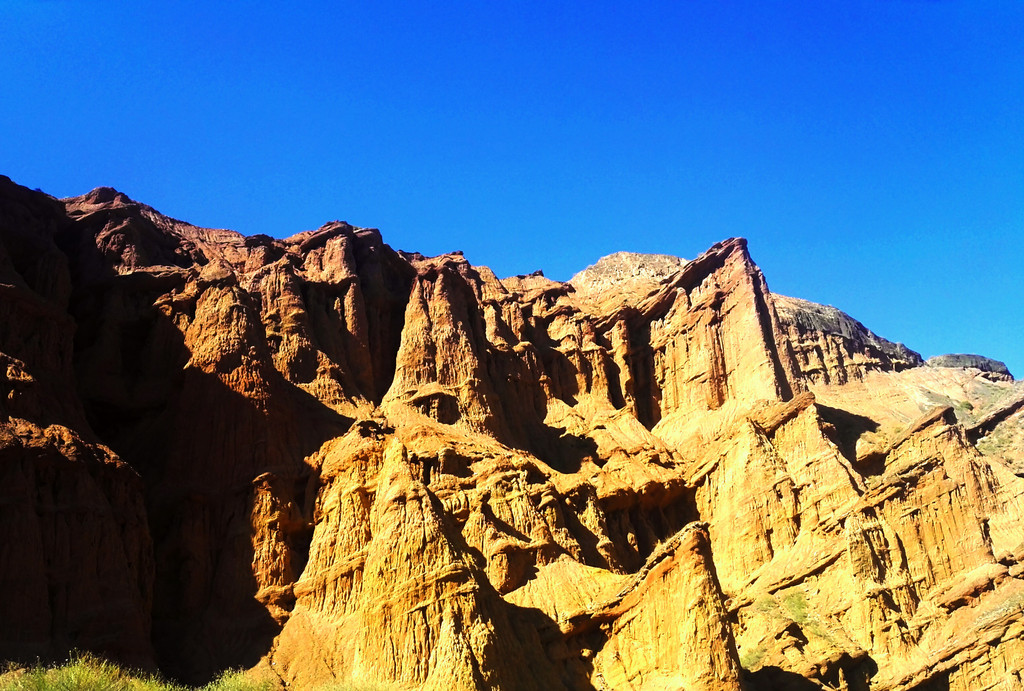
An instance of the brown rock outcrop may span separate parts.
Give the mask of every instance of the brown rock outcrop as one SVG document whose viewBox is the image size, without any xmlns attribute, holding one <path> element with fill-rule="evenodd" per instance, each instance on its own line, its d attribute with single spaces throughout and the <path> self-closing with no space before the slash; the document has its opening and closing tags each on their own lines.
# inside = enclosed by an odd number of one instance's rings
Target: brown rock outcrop
<svg viewBox="0 0 1024 691">
<path fill-rule="evenodd" d="M 928 358 L 925 364 L 930 367 L 970 368 L 984 372 L 986 377 L 996 381 L 1013 381 L 1014 377 L 1003 362 L 975 354 L 947 354 Z"/>
<path fill-rule="evenodd" d="M 678 272 L 687 262 L 683 259 L 669 255 L 617 252 L 600 259 L 593 265 L 574 275 L 569 281 L 576 293 L 576 297 L 584 302 L 590 309 L 600 313 L 606 313 L 637 302 L 657 290 L 661 282 Z"/>
<path fill-rule="evenodd" d="M 153 582 L 153 559 L 139 475 L 92 435 L 74 391 L 72 367 L 73 323 L 66 310 L 71 289 L 66 260 L 53 241 L 66 222 L 61 203 L 0 178 L 0 459 L 0 656 L 8 660 L 60 659 L 72 648 L 97 648 L 137 668 L 155 666 L 149 637 Z"/>
<path fill-rule="evenodd" d="M 876 377 L 870 388 L 874 401 L 846 397 L 847 411 L 822 405 L 843 400 L 846 387 L 828 387 L 819 393 L 820 399 L 763 439 L 779 457 L 795 459 L 818 476 L 805 483 L 781 466 L 773 483 L 761 491 L 770 500 L 789 499 L 786 541 L 778 540 L 779 521 L 754 534 L 773 547 L 759 550 L 761 566 L 750 571 L 749 561 L 741 561 L 732 581 L 728 555 L 713 542 L 720 575 L 739 615 L 738 641 L 741 655 L 756 680 L 772 686 L 783 669 L 826 684 L 847 684 L 849 688 L 904 689 L 960 678 L 999 676 L 1002 662 L 988 670 L 991 641 L 1000 639 L 1020 611 L 1016 561 L 1021 542 L 1012 528 L 1020 510 L 1023 484 L 1000 459 L 977 453 L 949 406 L 934 408 L 908 424 L 895 421 L 880 392 L 905 384 L 912 371 Z M 842 427 L 884 434 L 887 439 L 865 447 L 844 441 Z M 1018 653 L 1016 644 L 1000 643 L 1003 655 L 1012 660 Z M 735 494 L 737 480 L 729 480 L 719 491 Z M 828 462 L 841 465 L 844 470 L 827 472 Z M 967 660 L 984 660 L 973 672 Z M 817 445 L 820 455 L 807 453 Z"/>
<path fill-rule="evenodd" d="M 226 667 L 247 665 L 291 688 L 348 680 L 406 688 L 726 689 L 821 688 L 867 689 L 992 688 L 1020 681 L 1024 611 L 1024 547 L 1017 530 L 1024 506 L 1024 435 L 1021 384 L 962 367 L 921 367 L 917 354 L 879 338 L 839 311 L 772 294 L 742 239 L 726 240 L 690 262 L 663 257 L 643 265 L 614 258 L 567 284 L 532 275 L 501 280 L 457 253 L 430 258 L 390 250 L 377 232 L 337 222 L 282 240 L 193 227 L 104 188 L 62 202 L 0 180 L 0 438 L 2 582 L 1 615 L 0 657 L 55 656 L 75 646 L 160 669 L 185 681 L 204 681 Z"/>
<path fill-rule="evenodd" d="M 370 412 L 391 377 L 401 324 L 391 317 L 406 299 L 412 271 L 371 232 L 335 224 L 282 241 L 197 228 L 164 217 L 121 196 L 101 190 L 66 202 L 71 221 L 59 239 L 67 249 L 76 289 L 69 311 L 83 327 L 76 341 L 76 363 L 82 400 L 93 428 L 144 476 L 158 576 L 153 607 L 153 635 L 162 669 L 186 679 L 203 680 L 228 664 L 254 664 L 268 647 L 292 604 L 287 590 L 301 572 L 311 529 L 307 515 L 315 497 L 306 495 L 316 477 L 304 459 L 327 439 L 345 432 L 353 417 Z"/>
<path fill-rule="evenodd" d="M 512 601 L 537 607 L 557 620 L 571 648 L 593 667 L 589 677 L 596 688 L 634 688 L 739 689 L 743 687 L 732 635 L 714 569 L 706 525 L 692 522 L 657 548 L 635 574 L 613 578 L 607 575 L 587 574 L 578 568 L 544 574 L 510 595 Z M 602 589 L 584 594 L 577 577 L 597 582 Z M 619 583 L 613 595 L 609 581 Z"/>
<path fill-rule="evenodd" d="M 877 336 L 862 324 L 836 308 L 796 298 L 774 295 L 774 302 L 793 357 L 797 364 L 801 378 L 814 383 L 826 384 L 833 383 L 841 384 L 854 379 L 861 379 L 870 371 L 898 371 L 923 364 L 921 356 L 900 343 L 893 343 Z"/>
</svg>

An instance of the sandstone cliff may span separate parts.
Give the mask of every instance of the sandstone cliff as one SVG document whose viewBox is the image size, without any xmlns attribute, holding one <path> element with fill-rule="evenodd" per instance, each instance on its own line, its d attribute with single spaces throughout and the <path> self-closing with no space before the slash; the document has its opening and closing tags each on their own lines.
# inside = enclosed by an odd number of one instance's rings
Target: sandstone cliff
<svg viewBox="0 0 1024 691">
<path fill-rule="evenodd" d="M 837 310 L 772 294 L 741 238 L 723 241 L 695 259 L 615 257 L 563 284 L 537 275 L 501 279 L 457 253 L 430 258 L 391 250 L 376 231 L 336 222 L 282 240 L 201 228 L 173 220 L 106 187 L 73 199 L 56 200 L 0 179 L 0 376 L 0 471 L 3 475 L 0 658 L 54 657 L 81 647 L 197 683 L 228 667 L 246 666 L 288 688 L 351 680 L 398 688 L 735 689 L 992 689 L 1021 682 L 1024 548 L 1016 530 L 1024 505 L 1024 385 L 963 367 L 923 367 L 916 353 L 882 339 Z"/>
<path fill-rule="evenodd" d="M 74 322 L 67 312 L 72 291 L 67 258 L 54 243 L 65 222 L 63 204 L 15 185 L 5 178 L 0 179 L 0 460 L 0 652 L 6 659 L 54 658 L 73 648 L 104 650 L 136 666 L 153 667 L 150 624 L 154 575 L 153 555 L 139 475 L 91 432 L 75 390 L 73 366 Z"/>
</svg>

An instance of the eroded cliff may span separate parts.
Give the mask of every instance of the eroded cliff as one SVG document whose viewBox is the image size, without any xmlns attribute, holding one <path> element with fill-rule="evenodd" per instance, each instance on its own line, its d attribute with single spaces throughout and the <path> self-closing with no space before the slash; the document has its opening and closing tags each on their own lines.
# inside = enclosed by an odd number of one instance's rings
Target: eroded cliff
<svg viewBox="0 0 1024 691">
<path fill-rule="evenodd" d="M 660 256 L 622 278 L 618 259 L 564 284 L 537 275 L 500 279 L 457 253 L 430 258 L 390 250 L 377 232 L 337 222 L 283 240 L 200 228 L 168 218 L 108 188 L 60 201 L 0 179 L 0 355 L 4 360 L 0 426 L 2 593 L 27 593 L 4 603 L 0 657 L 22 660 L 82 647 L 197 683 L 228 667 L 246 666 L 288 688 L 351 680 L 404 688 L 737 689 L 743 688 L 980 689 L 1021 683 L 1024 547 L 1017 530 L 1022 510 L 1022 384 L 963 367 L 923 367 L 916 353 L 880 338 L 838 310 L 774 295 L 740 239 L 726 240 L 690 262 Z"/>
</svg>

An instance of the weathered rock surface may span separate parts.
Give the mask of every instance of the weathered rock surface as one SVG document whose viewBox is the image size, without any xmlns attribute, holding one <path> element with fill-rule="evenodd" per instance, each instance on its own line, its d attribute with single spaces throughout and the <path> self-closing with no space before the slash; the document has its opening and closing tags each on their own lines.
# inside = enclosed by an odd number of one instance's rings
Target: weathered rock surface
<svg viewBox="0 0 1024 691">
<path fill-rule="evenodd" d="M 1013 380 L 1013 376 L 1003 362 L 975 354 L 947 354 L 928 358 L 925 364 L 930 367 L 973 368 L 990 374 L 993 380 Z"/>
<path fill-rule="evenodd" d="M 139 475 L 96 438 L 89 428 L 74 389 L 73 361 L 73 322 L 67 312 L 71 286 L 66 259 L 53 241 L 66 223 L 61 203 L 0 178 L 0 655 L 9 660 L 57 659 L 72 649 L 99 649 L 137 667 L 154 667 L 149 627 L 154 575 L 152 552 Z"/>
<path fill-rule="evenodd" d="M 1024 505 L 1024 384 L 966 367 L 923 367 L 916 353 L 880 338 L 838 310 L 772 294 L 741 239 L 724 240 L 690 262 L 656 255 L 614 255 L 563 284 L 535 275 L 501 279 L 457 253 L 432 258 L 391 251 L 377 232 L 337 222 L 282 240 L 200 228 L 168 218 L 106 187 L 62 202 L 0 180 L 0 384 L 0 493 L 0 657 L 19 660 L 83 647 L 195 682 L 240 664 L 294 689 L 350 680 L 398 688 L 613 689 L 990 689 L 1019 686 L 1024 652 L 1024 546 L 1018 529 Z"/>
<path fill-rule="evenodd" d="M 921 356 L 900 343 L 893 343 L 877 336 L 862 324 L 836 308 L 796 298 L 774 295 L 774 301 L 793 356 L 798 364 L 801 378 L 814 383 L 841 383 L 862 378 L 870 371 L 898 371 L 923 364 Z"/>
<path fill-rule="evenodd" d="M 685 259 L 669 255 L 626 252 L 617 252 L 600 259 L 594 264 L 574 275 L 568 282 L 575 290 L 578 299 L 587 303 L 592 310 L 605 312 L 636 302 L 657 289 L 661 282 L 677 272 L 687 263 Z"/>
</svg>

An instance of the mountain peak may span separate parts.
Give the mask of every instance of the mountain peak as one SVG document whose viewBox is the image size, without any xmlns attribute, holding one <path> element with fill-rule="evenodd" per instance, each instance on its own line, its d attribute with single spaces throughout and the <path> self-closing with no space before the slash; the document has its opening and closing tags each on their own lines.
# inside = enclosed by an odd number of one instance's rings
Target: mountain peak
<svg viewBox="0 0 1024 691">
<path fill-rule="evenodd" d="M 83 195 L 76 197 L 69 198 L 64 201 L 73 201 L 97 205 L 114 205 L 119 206 L 137 203 L 126 195 L 112 187 L 106 186 L 100 186 Z"/>
<path fill-rule="evenodd" d="M 574 275 L 569 282 L 579 291 L 587 291 L 600 290 L 623 281 L 642 282 L 656 284 L 677 271 L 686 264 L 687 260 L 669 254 L 640 253 L 625 251 L 619 251 L 600 258 L 593 264 Z"/>
</svg>

